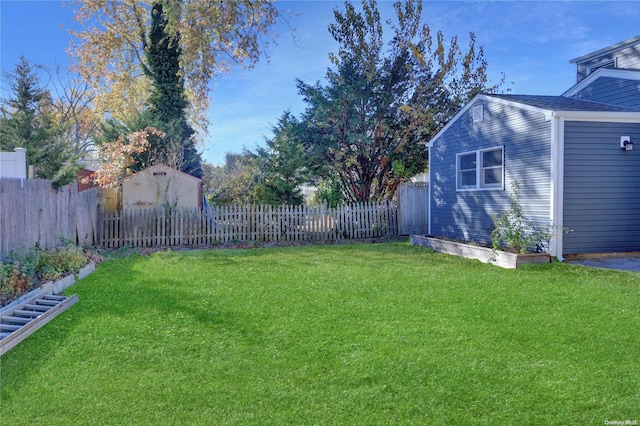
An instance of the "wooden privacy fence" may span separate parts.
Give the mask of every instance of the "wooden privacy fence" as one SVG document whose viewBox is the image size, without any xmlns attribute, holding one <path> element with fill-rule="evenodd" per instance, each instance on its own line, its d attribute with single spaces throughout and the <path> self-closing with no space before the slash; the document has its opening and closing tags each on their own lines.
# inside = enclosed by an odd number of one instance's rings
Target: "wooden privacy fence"
<svg viewBox="0 0 640 426">
<path fill-rule="evenodd" d="M 33 179 L 0 178 L 0 259 L 13 251 L 20 251 L 36 246 L 43 248 L 52 248 L 60 245 L 62 240 L 77 242 L 83 245 L 94 245 L 94 229 L 96 224 L 97 204 L 97 195 L 95 189 L 78 193 L 76 184 L 67 185 L 56 190 L 52 188 L 50 180 Z"/>
<path fill-rule="evenodd" d="M 318 206 L 279 206 L 251 205 L 215 206 L 208 210 L 190 209 L 168 211 L 161 209 L 134 210 L 119 212 L 99 212 L 98 244 L 106 248 L 151 246 L 210 245 L 232 241 L 285 242 L 308 241 L 321 241 L 347 239 L 359 239 L 398 235 L 397 208 L 394 203 L 380 202 L 345 205 L 337 208 L 330 208 Z"/>
</svg>

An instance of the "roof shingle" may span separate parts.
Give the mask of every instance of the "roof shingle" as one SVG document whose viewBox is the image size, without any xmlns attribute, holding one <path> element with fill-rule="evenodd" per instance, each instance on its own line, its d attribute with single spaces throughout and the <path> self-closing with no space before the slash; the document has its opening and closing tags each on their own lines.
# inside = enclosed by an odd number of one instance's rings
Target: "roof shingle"
<svg viewBox="0 0 640 426">
<path fill-rule="evenodd" d="M 636 112 L 640 111 L 637 109 L 606 104 L 582 100 L 574 98 L 561 96 L 527 95 L 499 94 L 491 94 L 487 96 L 506 100 L 552 111 L 577 111 L 600 112 Z"/>
</svg>

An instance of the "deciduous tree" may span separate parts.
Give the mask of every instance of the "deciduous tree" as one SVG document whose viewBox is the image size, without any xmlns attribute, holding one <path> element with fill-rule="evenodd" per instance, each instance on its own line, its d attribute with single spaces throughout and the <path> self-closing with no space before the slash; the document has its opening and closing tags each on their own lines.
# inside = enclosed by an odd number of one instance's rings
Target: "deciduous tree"
<svg viewBox="0 0 640 426">
<path fill-rule="evenodd" d="M 119 181 L 134 171 L 132 168 L 136 163 L 138 157 L 149 150 L 149 138 L 153 137 L 161 139 L 165 137 L 164 133 L 154 128 L 146 128 L 141 131 L 118 136 L 117 140 L 107 143 L 100 144 L 98 148 L 99 156 L 102 161 L 101 167 L 95 172 L 93 180 L 98 185 L 104 187 L 114 187 L 118 185 Z"/>
<path fill-rule="evenodd" d="M 58 120 L 65 130 L 62 136 L 67 145 L 71 146 L 76 154 L 83 158 L 91 158 L 95 153 L 95 139 L 96 133 L 99 129 L 100 117 L 96 114 L 92 104 L 93 97 L 89 90 L 89 84 L 67 73 L 62 73 L 58 65 L 54 74 L 50 74 L 50 78 L 53 97 L 53 104 Z"/>
<path fill-rule="evenodd" d="M 237 154 L 227 153 L 224 166 L 215 166 L 205 163 L 203 166 L 203 179 L 205 183 L 206 196 L 210 203 L 216 205 L 257 203 L 261 198 L 257 187 L 260 171 L 253 155 L 249 153 Z"/>
<path fill-rule="evenodd" d="M 251 67 L 260 59 L 269 41 L 268 35 L 281 14 L 271 0 L 241 1 L 226 1 L 192 0 L 188 1 L 166 0 L 162 2 L 168 17 L 167 31 L 173 36 L 181 34 L 180 43 L 182 50 L 181 71 L 191 107 L 190 118 L 202 128 L 206 127 L 205 113 L 209 104 L 208 89 L 211 81 L 218 73 L 228 71 L 234 64 Z M 153 0 L 83 0 L 74 2 L 75 19 L 85 29 L 69 31 L 78 40 L 68 49 L 75 68 L 91 86 L 96 95 L 95 105 L 98 110 L 109 112 L 113 117 L 121 119 L 136 113 L 146 102 L 150 89 L 150 80 L 142 70 L 147 65 L 144 49 L 145 39 L 150 21 L 150 6 Z"/>
</svg>

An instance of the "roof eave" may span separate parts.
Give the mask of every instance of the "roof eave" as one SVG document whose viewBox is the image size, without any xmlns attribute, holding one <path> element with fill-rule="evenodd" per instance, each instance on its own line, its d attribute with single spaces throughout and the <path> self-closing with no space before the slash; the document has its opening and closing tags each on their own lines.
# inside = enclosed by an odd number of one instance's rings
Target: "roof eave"
<svg viewBox="0 0 640 426">
<path fill-rule="evenodd" d="M 560 96 L 567 97 L 571 97 L 578 93 L 598 78 L 605 77 L 618 78 L 628 80 L 640 80 L 640 70 L 613 69 L 609 68 L 599 68 L 590 74 L 566 91 Z"/>
<path fill-rule="evenodd" d="M 553 110 L 536 107 L 527 104 L 494 97 L 490 95 L 477 95 L 458 112 L 427 144 L 427 148 L 432 148 L 435 141 L 455 123 L 477 100 L 483 99 L 505 104 L 509 104 L 541 113 L 550 118 L 561 118 L 574 121 L 593 121 L 616 122 L 623 122 L 640 123 L 640 111 L 636 112 L 628 111 L 595 111 Z"/>
<path fill-rule="evenodd" d="M 640 111 L 636 112 L 628 111 L 554 111 L 551 116 L 574 121 L 599 121 L 597 120 L 608 122 L 623 122 L 640 123 Z"/>
</svg>

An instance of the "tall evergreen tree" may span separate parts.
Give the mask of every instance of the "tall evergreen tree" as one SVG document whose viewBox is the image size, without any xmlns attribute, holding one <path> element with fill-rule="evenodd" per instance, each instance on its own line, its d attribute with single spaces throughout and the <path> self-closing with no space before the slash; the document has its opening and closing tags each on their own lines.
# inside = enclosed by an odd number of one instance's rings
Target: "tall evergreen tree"
<svg viewBox="0 0 640 426">
<path fill-rule="evenodd" d="M 0 121 L 0 150 L 10 151 L 18 147 L 26 148 L 27 164 L 34 166 L 36 178 L 52 179 L 55 187 L 67 184 L 76 180 L 78 168 L 77 159 L 71 146 L 67 146 L 62 136 L 65 130 L 56 118 L 50 93 L 40 85 L 40 81 L 35 67 L 22 56 L 12 73 L 4 74 L 12 92 L 9 99 L 2 101 Z"/>
<path fill-rule="evenodd" d="M 262 166 L 262 175 L 260 180 L 261 192 L 265 203 L 277 205 L 285 204 L 290 205 L 301 205 L 304 201 L 301 186 L 309 181 L 310 175 L 310 170 L 301 132 L 301 123 L 287 110 L 278 121 L 277 125 L 273 127 L 274 137 L 265 141 L 266 148 L 258 147 L 257 152 L 258 161 Z"/>
<path fill-rule="evenodd" d="M 149 101 L 149 109 L 146 115 L 148 126 L 153 126 L 166 133 L 166 138 L 154 138 L 150 140 L 151 148 L 149 153 L 152 157 L 149 162 L 162 162 L 177 167 L 184 172 L 197 177 L 202 178 L 201 155 L 197 152 L 193 138 L 195 131 L 187 122 L 186 109 L 189 104 L 185 96 L 184 81 L 181 73 L 180 58 L 181 54 L 180 39 L 180 32 L 172 36 L 167 30 L 168 20 L 161 3 L 155 2 L 152 6 L 152 19 L 148 39 L 145 43 L 145 50 L 148 64 L 142 67 L 152 83 L 152 89 Z"/>
</svg>

